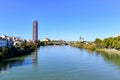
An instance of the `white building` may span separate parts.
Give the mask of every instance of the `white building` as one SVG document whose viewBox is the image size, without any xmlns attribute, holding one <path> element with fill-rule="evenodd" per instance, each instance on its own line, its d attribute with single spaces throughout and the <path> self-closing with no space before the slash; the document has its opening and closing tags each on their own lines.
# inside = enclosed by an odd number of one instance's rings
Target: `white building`
<svg viewBox="0 0 120 80">
<path fill-rule="evenodd" d="M 3 34 L 3 35 L 0 36 L 2 39 L 7 39 L 7 36 Z"/>
<path fill-rule="evenodd" d="M 47 42 L 52 41 L 48 38 L 46 38 L 41 41 Z"/>
</svg>

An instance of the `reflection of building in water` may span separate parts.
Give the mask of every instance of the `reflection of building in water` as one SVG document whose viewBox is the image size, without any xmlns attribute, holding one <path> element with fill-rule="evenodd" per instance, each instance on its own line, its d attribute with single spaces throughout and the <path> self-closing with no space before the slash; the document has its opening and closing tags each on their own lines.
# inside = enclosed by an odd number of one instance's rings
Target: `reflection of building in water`
<svg viewBox="0 0 120 80">
<path fill-rule="evenodd" d="M 35 50 L 32 54 L 32 59 L 34 68 L 38 67 L 37 66 L 37 56 L 38 50 L 36 48 Z"/>
<path fill-rule="evenodd" d="M 37 49 L 35 49 L 35 50 L 32 54 L 32 58 L 33 62 L 36 62 L 37 60 Z"/>
<path fill-rule="evenodd" d="M 9 70 L 13 67 L 18 66 L 22 66 L 27 64 L 25 63 L 24 62 L 24 57 L 23 60 L 20 60 L 17 58 L 18 59 L 8 60 L 0 63 L 0 73 L 3 73 L 5 70 L 9 72 Z"/>
</svg>

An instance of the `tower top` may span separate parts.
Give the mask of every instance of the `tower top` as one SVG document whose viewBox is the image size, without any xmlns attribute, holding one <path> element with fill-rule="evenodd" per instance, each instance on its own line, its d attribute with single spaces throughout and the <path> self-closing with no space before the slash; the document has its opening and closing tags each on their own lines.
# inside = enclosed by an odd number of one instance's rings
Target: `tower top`
<svg viewBox="0 0 120 80">
<path fill-rule="evenodd" d="M 38 22 L 38 20 L 33 21 L 36 22 Z"/>
</svg>

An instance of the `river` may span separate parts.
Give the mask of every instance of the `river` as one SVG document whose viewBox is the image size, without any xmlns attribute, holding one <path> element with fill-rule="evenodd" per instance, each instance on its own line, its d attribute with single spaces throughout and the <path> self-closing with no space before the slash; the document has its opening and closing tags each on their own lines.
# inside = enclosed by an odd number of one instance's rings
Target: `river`
<svg viewBox="0 0 120 80">
<path fill-rule="evenodd" d="M 102 53 L 93 52 L 67 46 L 44 46 L 46 47 L 41 47 L 39 48 L 34 52 L 29 55 L 24 56 L 20 57 L 13 58 L 0 63 L 0 80 L 120 80 L 120 56 L 116 55 L 113 55 Z"/>
</svg>

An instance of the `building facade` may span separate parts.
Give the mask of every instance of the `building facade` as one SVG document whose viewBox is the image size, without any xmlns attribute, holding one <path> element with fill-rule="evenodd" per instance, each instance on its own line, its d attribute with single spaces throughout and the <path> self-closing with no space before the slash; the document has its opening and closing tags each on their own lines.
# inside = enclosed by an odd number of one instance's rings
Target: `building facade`
<svg viewBox="0 0 120 80">
<path fill-rule="evenodd" d="M 38 40 L 38 21 L 34 21 L 33 24 L 33 42 L 37 42 Z"/>
</svg>

